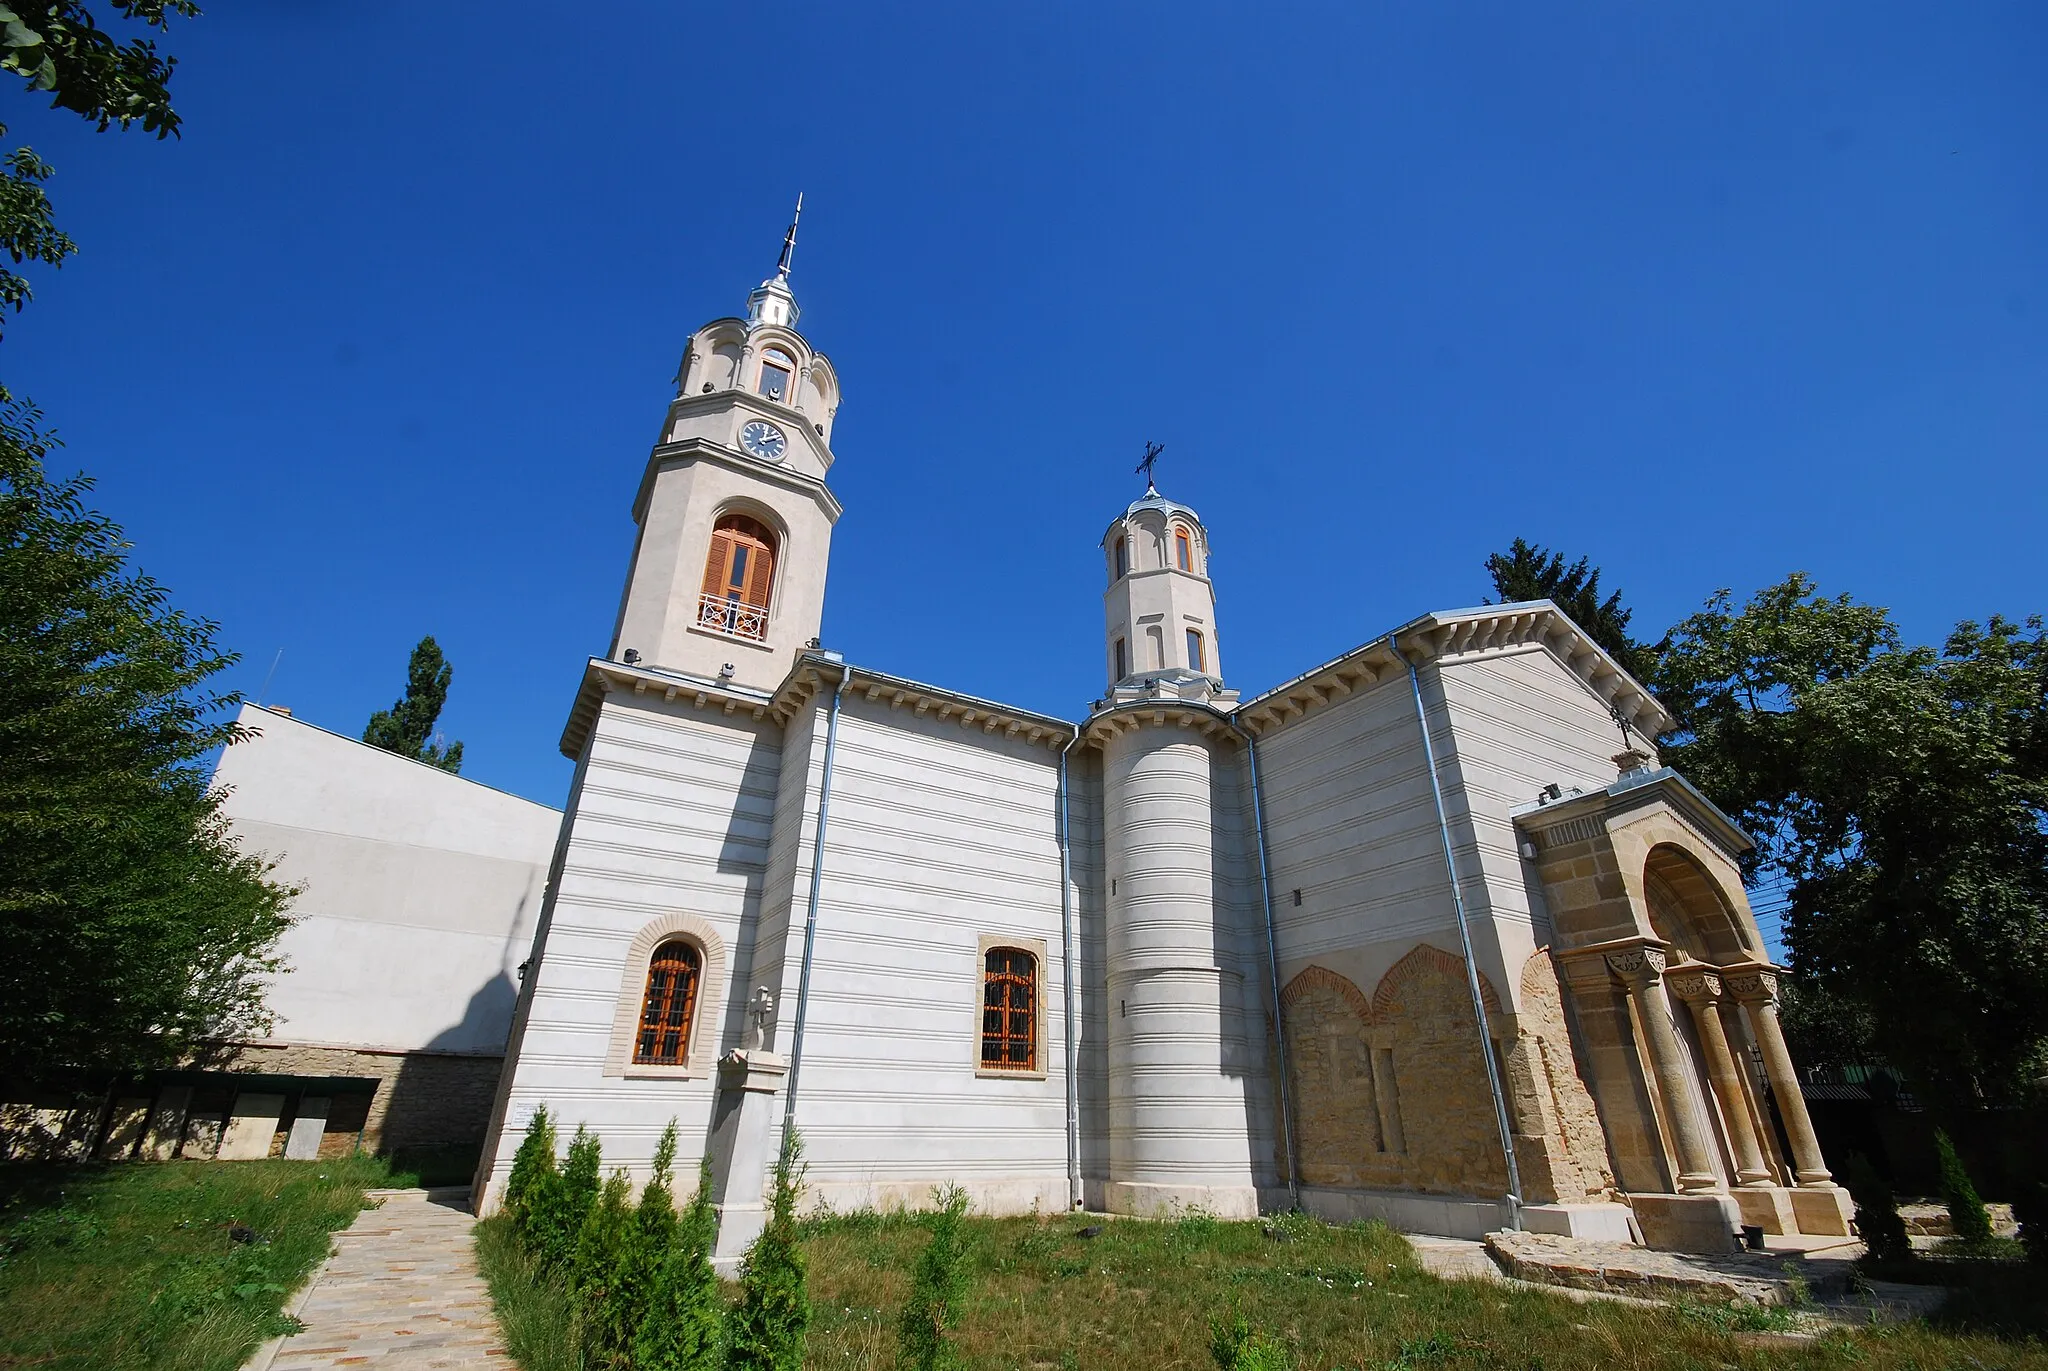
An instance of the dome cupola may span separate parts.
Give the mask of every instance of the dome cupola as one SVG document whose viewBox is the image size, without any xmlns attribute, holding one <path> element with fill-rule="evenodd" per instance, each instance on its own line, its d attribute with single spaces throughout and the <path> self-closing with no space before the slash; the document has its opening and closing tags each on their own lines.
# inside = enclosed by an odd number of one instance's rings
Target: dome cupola
<svg viewBox="0 0 2048 1371">
<path fill-rule="evenodd" d="M 1174 680 L 1193 685 L 1205 678 L 1210 692 L 1221 691 L 1222 681 L 1207 530 L 1193 507 L 1160 494 L 1150 475 L 1149 464 L 1157 455 L 1156 448 L 1148 454 L 1146 492 L 1111 523 L 1102 540 L 1108 584 L 1105 594 L 1106 663 L 1112 688 L 1125 682 Z"/>
</svg>

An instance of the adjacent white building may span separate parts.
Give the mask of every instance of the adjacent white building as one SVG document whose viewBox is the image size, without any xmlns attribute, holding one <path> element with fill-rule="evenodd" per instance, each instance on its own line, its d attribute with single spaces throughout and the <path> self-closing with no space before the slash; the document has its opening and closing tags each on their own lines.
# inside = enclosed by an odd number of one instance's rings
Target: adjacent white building
<svg viewBox="0 0 2048 1371">
<path fill-rule="evenodd" d="M 913 1206 L 950 1181 L 990 1212 L 1086 1207 L 1244 1216 L 1286 1204 L 1439 1232 L 1476 1233 L 1508 1223 L 1721 1250 L 1745 1220 L 1778 1231 L 1844 1231 L 1845 1208 L 1814 1146 L 1772 1009 L 1774 978 L 1735 866 L 1746 839 L 1679 776 L 1656 766 L 1649 742 L 1668 722 L 1656 700 L 1547 601 L 1429 613 L 1251 699 L 1226 686 L 1208 532 L 1195 510 L 1147 489 L 1104 532 L 1104 692 L 1082 720 L 1057 718 L 854 664 L 817 644 L 837 501 L 829 487 L 839 377 L 795 327 L 787 248 L 743 318 L 718 319 L 693 335 L 633 507 L 639 532 L 610 652 L 588 663 L 560 747 L 577 765 L 476 1193 L 488 1211 L 535 1107 L 599 1133 L 607 1159 L 644 1170 L 669 1119 L 680 1121 L 685 1158 L 710 1153 L 728 1260 L 759 1230 L 764 1177 L 785 1128 L 802 1134 L 811 1204 Z"/>
<path fill-rule="evenodd" d="M 199 1080 L 193 1098 L 202 1114 L 227 1113 L 222 1155 L 267 1155 L 295 1143 L 302 1152 L 473 1147 L 483 1136 L 506 1047 L 519 980 L 543 903 L 547 866 L 562 820 L 558 811 L 255 705 L 244 705 L 238 719 L 247 736 L 225 749 L 214 773 L 223 815 L 245 850 L 276 861 L 275 877 L 301 889 L 278 949 L 286 966 L 265 988 L 274 1023 L 269 1037 L 242 1045 L 235 1072 Z M 182 1130 L 192 1149 L 205 1150 L 206 1129 L 197 1119 Z"/>
</svg>

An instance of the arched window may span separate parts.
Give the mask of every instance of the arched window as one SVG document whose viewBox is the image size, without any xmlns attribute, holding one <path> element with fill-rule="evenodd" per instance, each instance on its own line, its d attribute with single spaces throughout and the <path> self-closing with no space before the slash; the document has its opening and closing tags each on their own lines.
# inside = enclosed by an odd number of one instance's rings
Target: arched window
<svg viewBox="0 0 2048 1371">
<path fill-rule="evenodd" d="M 985 953 L 981 1069 L 999 1071 L 1034 1071 L 1038 1070 L 1037 959 L 1025 950 L 1009 947 L 993 947 Z"/>
<path fill-rule="evenodd" d="M 699 950 L 687 941 L 673 940 L 659 946 L 650 960 L 646 988 L 632 1057 L 635 1064 L 680 1065 L 687 1061 L 690 1034 L 702 975 L 702 958 Z"/>
<path fill-rule="evenodd" d="M 1191 670 L 1198 672 L 1206 672 L 1207 668 L 1202 633 L 1193 629 L 1187 629 L 1186 634 L 1188 665 Z"/>
<path fill-rule="evenodd" d="M 1174 543 L 1176 564 L 1180 570 L 1192 572 L 1193 568 L 1192 537 L 1189 530 L 1183 526 L 1176 525 L 1174 531 Z"/>
<path fill-rule="evenodd" d="M 792 382 L 795 372 L 795 361 L 786 353 L 773 347 L 764 351 L 759 371 L 758 393 L 775 401 L 788 403 L 792 394 Z"/>
<path fill-rule="evenodd" d="M 1115 672 L 1114 679 L 1119 682 L 1129 675 L 1128 654 L 1125 639 L 1118 637 L 1114 643 L 1114 664 Z"/>
<path fill-rule="evenodd" d="M 773 533 L 757 519 L 731 513 L 719 518 L 714 529 L 703 581 L 698 626 L 756 641 L 765 638 L 774 576 L 775 542 Z"/>
<path fill-rule="evenodd" d="M 1114 574 L 1117 579 L 1121 579 L 1128 574 L 1129 566 L 1127 541 L 1120 535 L 1114 542 Z"/>
</svg>

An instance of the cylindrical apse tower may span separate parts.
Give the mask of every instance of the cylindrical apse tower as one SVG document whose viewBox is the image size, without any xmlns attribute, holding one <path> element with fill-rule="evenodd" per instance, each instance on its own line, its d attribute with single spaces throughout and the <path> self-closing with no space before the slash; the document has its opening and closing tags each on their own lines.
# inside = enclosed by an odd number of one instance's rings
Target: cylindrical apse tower
<svg viewBox="0 0 2048 1371">
<path fill-rule="evenodd" d="M 1107 945 L 1110 1159 L 1107 1207 L 1114 1212 L 1158 1215 L 1193 1206 L 1227 1218 L 1254 1217 L 1258 1211 L 1248 1121 L 1240 974 L 1227 959 L 1215 889 L 1218 854 L 1212 849 L 1213 759 L 1203 723 L 1214 733 L 1213 711 L 1169 705 L 1163 708 L 1114 708 L 1096 717 L 1104 733 L 1104 830 L 1108 900 Z"/>
</svg>

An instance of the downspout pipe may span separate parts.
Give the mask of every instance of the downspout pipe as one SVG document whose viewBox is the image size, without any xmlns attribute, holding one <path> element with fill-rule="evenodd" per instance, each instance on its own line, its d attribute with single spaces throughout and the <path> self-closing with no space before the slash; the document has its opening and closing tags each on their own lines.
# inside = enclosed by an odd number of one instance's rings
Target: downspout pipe
<svg viewBox="0 0 2048 1371">
<path fill-rule="evenodd" d="M 1085 1208 L 1078 1150 L 1077 1007 L 1076 971 L 1077 959 L 1071 876 L 1070 781 L 1069 756 L 1083 738 L 1082 726 L 1075 725 L 1073 738 L 1061 749 L 1058 776 L 1058 844 L 1060 860 L 1063 966 L 1064 1047 L 1067 1160 L 1071 1210 L 1079 1211 Z"/>
<path fill-rule="evenodd" d="M 1421 688 L 1418 668 L 1400 648 L 1397 635 L 1389 635 L 1389 647 L 1407 668 L 1436 811 L 1466 969 L 1469 993 L 1480 1036 L 1480 1043 L 1509 1180 L 1510 1228 L 1522 1227 L 1522 1187 L 1501 1074 L 1501 1065 L 1493 1049 L 1460 879 L 1457 871 L 1449 823 Z"/>
<path fill-rule="evenodd" d="M 818 812 L 816 820 L 796 1011 L 793 1028 L 782 1137 L 785 1150 L 795 1129 L 799 1083 L 820 900 L 838 728 L 844 688 L 850 672 L 842 660 L 829 711 Z"/>
<path fill-rule="evenodd" d="M 1291 1207 L 1300 1209 L 1298 1154 L 1294 1128 L 1290 1057 L 1280 997 L 1275 920 L 1256 740 L 1252 732 L 1233 717 L 1230 721 L 1246 741 L 1264 918 L 1264 929 L 1268 956 L 1269 986 L 1279 1062 L 1279 1090 L 1288 1185 Z"/>
</svg>

